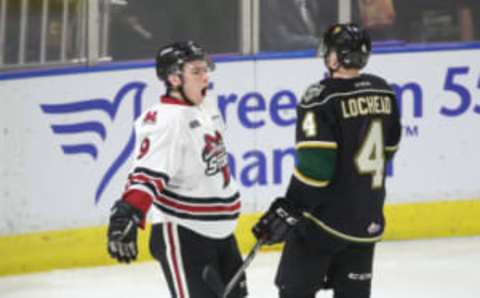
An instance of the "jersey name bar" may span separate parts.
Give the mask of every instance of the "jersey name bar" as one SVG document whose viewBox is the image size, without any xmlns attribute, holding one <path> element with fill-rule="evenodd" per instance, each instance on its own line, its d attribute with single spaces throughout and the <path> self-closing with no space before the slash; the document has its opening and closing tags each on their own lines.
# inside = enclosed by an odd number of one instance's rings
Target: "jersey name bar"
<svg viewBox="0 0 480 298">
<path fill-rule="evenodd" d="M 391 114 L 392 107 L 391 100 L 390 96 L 371 95 L 373 96 L 362 96 L 350 98 L 341 101 L 341 107 L 344 120 L 345 119 L 360 116 L 364 116 L 370 114 Z"/>
</svg>

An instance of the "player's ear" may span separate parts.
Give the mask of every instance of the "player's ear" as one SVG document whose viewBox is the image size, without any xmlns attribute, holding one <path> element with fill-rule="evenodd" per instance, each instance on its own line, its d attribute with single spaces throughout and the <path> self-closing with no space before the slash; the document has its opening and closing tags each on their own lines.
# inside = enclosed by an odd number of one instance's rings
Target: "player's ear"
<svg viewBox="0 0 480 298">
<path fill-rule="evenodd" d="M 339 66 L 338 58 L 335 52 L 333 51 L 331 52 L 330 52 L 326 58 L 326 63 L 328 68 L 333 69 L 337 69 Z"/>
<path fill-rule="evenodd" d="M 181 85 L 181 80 L 178 74 L 173 73 L 168 75 L 167 79 L 171 85 L 171 86 L 176 87 Z"/>
</svg>

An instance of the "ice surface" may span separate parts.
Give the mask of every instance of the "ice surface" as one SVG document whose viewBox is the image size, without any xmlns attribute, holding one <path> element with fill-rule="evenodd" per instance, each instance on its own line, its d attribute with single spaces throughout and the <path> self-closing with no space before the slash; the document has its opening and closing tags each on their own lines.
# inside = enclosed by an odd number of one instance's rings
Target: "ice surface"
<svg viewBox="0 0 480 298">
<path fill-rule="evenodd" d="M 478 272 L 480 268 L 480 237 L 406 241 L 388 241 L 379 244 L 376 253 L 372 298 L 421 298 L 449 298 L 453 297 L 472 298 L 480 298 L 480 280 Z M 169 294 L 158 264 L 153 261 L 130 265 L 123 265 L 67 270 L 57 270 L 44 273 L 12 276 L 0 278 L 0 298 L 7 298 L 124 298 L 168 298 Z M 273 280 L 280 253 L 259 253 L 247 271 L 249 284 L 250 298 L 273 298 L 277 296 Z M 320 293 L 317 297 L 332 297 L 329 291 Z"/>
</svg>

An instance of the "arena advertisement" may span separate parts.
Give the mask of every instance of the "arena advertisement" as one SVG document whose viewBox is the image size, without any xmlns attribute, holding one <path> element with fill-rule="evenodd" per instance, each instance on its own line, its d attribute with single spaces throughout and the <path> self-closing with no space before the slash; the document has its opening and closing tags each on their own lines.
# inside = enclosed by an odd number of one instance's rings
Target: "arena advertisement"
<svg viewBox="0 0 480 298">
<path fill-rule="evenodd" d="M 132 124 L 144 109 L 158 100 L 164 88 L 156 78 L 152 67 L 128 69 L 34 76 L 22 78 L 3 78 L 0 83 L 2 131 L 2 161 L 0 165 L 2 195 L 0 199 L 0 235 L 102 225 L 106 223 L 110 206 L 122 193 L 134 144 Z M 390 53 L 373 55 L 369 65 L 365 71 L 381 75 L 389 80 L 397 95 L 402 115 L 403 137 L 398 155 L 389 168 L 387 203 L 395 203 L 473 199 L 480 198 L 480 188 L 477 174 L 480 157 L 477 153 L 480 143 L 476 129 L 480 124 L 480 66 L 471 62 L 478 60 L 479 49 L 454 51 Z M 282 195 L 287 187 L 294 163 L 294 145 L 295 107 L 306 86 L 321 79 L 326 74 L 322 61 L 316 57 L 290 59 L 255 60 L 220 62 L 211 77 L 210 103 L 218 105 L 227 127 L 227 145 L 230 151 L 229 160 L 232 172 L 241 188 L 246 213 L 263 210 L 274 197 Z"/>
</svg>

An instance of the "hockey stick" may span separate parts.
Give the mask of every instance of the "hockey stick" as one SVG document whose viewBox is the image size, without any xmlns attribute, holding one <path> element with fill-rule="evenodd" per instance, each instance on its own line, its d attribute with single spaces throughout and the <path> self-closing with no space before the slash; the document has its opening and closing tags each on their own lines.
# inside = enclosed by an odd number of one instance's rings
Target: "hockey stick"
<svg viewBox="0 0 480 298">
<path fill-rule="evenodd" d="M 216 294 L 220 298 L 226 298 L 228 295 L 238 283 L 247 268 L 253 260 L 261 246 L 263 245 L 264 241 L 261 239 L 256 242 L 255 246 L 251 249 L 249 253 L 240 267 L 236 272 L 232 278 L 228 282 L 226 286 L 224 284 L 221 278 L 219 273 L 215 269 L 210 266 L 207 266 L 204 268 L 202 276 L 204 280 L 209 286 Z"/>
</svg>

